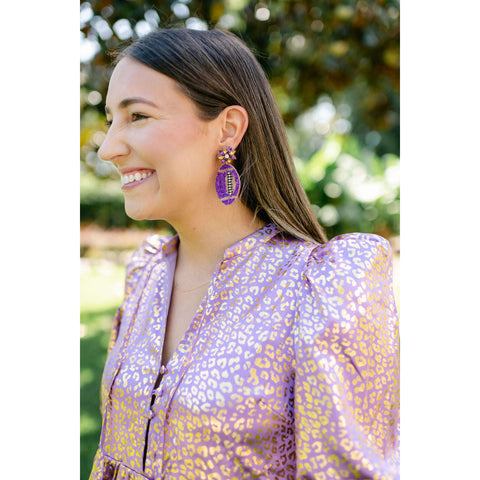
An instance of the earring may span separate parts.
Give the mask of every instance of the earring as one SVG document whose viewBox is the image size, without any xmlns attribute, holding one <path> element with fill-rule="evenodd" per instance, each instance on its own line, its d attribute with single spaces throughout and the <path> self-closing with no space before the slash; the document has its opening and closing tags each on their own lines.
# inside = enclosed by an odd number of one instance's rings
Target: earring
<svg viewBox="0 0 480 480">
<path fill-rule="evenodd" d="M 226 147 L 220 149 L 217 158 L 222 161 L 222 164 L 217 172 L 215 182 L 215 186 L 217 195 L 224 205 L 228 205 L 234 202 L 238 196 L 240 188 L 240 178 L 238 173 L 234 166 L 231 164 L 232 160 L 236 160 L 235 154 L 235 150 L 230 147 Z"/>
</svg>

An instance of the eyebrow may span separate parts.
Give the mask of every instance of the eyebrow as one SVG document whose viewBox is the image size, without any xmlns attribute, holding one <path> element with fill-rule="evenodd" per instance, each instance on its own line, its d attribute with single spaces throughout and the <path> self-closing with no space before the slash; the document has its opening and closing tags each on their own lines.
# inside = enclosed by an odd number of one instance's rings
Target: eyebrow
<svg viewBox="0 0 480 480">
<path fill-rule="evenodd" d="M 122 100 L 118 105 L 118 109 L 123 109 L 127 107 L 132 104 L 139 103 L 147 104 L 156 108 L 159 108 L 156 104 L 142 97 L 130 97 L 132 98 L 127 98 Z M 106 113 L 110 113 L 110 110 L 106 105 L 105 110 Z"/>
</svg>

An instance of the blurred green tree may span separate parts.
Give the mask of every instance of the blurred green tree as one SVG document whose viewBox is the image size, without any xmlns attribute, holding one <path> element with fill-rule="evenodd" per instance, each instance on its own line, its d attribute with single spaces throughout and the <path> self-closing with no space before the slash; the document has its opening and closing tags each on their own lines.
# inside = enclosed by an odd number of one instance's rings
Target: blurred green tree
<svg viewBox="0 0 480 480">
<path fill-rule="evenodd" d="M 110 71 L 110 52 L 155 28 L 176 26 L 201 29 L 217 27 L 229 30 L 238 35 L 253 51 L 267 74 L 286 124 L 301 179 L 317 212 L 329 235 L 355 230 L 372 231 L 386 235 L 398 234 L 399 81 L 399 0 L 254 1 L 242 0 L 205 1 L 185 0 L 146 1 L 140 0 L 93 0 L 81 2 L 81 160 L 82 170 L 107 179 L 115 177 L 113 167 L 97 158 L 96 151 L 104 136 L 104 102 Z M 86 193 L 82 193 L 82 220 L 92 219 L 96 210 L 106 212 L 100 206 L 107 196 L 97 202 Z M 341 163 L 344 170 L 356 166 L 358 177 L 349 180 L 348 186 L 342 185 Z M 97 223 L 129 225 L 133 223 L 117 214 Z M 325 157 L 324 148 L 336 144 L 336 155 L 329 155 L 330 163 L 319 162 L 318 158 Z M 112 205 L 121 204 L 116 196 L 111 195 Z"/>
</svg>

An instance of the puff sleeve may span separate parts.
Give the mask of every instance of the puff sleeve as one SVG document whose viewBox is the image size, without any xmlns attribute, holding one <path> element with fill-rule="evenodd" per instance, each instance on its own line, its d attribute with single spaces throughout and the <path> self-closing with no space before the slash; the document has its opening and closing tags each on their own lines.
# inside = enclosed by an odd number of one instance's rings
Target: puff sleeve
<svg viewBox="0 0 480 480">
<path fill-rule="evenodd" d="M 398 323 L 392 285 L 391 249 L 387 241 L 380 236 L 359 233 L 342 235 L 314 248 L 309 255 L 304 272 L 294 333 L 295 363 L 295 430 L 298 479 L 352 479 L 356 478 L 382 480 L 398 479 L 399 360 Z"/>
</svg>

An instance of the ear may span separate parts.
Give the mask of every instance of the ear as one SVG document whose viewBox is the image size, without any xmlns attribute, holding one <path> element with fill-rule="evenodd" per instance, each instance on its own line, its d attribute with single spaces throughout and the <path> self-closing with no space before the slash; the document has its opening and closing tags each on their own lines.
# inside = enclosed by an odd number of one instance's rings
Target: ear
<svg viewBox="0 0 480 480">
<path fill-rule="evenodd" d="M 247 129 L 249 121 L 248 115 L 245 109 L 238 105 L 233 105 L 225 108 L 220 115 L 220 125 L 221 127 L 220 142 L 222 146 L 230 146 L 235 149 L 237 148 Z"/>
</svg>

